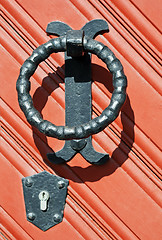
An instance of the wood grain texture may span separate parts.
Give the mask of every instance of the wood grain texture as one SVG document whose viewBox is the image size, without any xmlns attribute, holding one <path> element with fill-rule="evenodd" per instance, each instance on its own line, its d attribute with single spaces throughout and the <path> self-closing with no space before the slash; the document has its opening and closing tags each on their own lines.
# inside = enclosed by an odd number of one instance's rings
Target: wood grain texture
<svg viewBox="0 0 162 240">
<path fill-rule="evenodd" d="M 145 17 L 144 5 L 139 7 L 139 3 L 135 4 L 128 1 L 111 1 L 105 0 L 97 1 L 93 0 L 87 1 L 54 1 L 48 2 L 44 0 L 40 1 L 2 0 L 1 56 L 1 79 L 5 82 L 1 86 L 0 92 L 2 97 L 1 104 L 2 139 L 1 150 L 2 154 L 1 181 L 8 179 L 3 185 L 1 222 L 3 226 L 2 232 L 11 239 L 10 234 L 16 239 L 20 239 L 21 234 L 27 239 L 51 239 L 54 233 L 56 239 L 158 239 L 161 234 L 161 207 L 162 203 L 161 186 L 161 124 L 160 120 L 161 114 L 161 81 L 159 37 L 158 20 Z M 103 166 L 91 166 L 78 154 L 66 165 L 51 165 L 46 158 L 46 153 L 59 150 L 63 146 L 63 142 L 56 139 L 47 138 L 29 125 L 20 109 L 17 101 L 16 86 L 16 81 L 22 64 L 35 48 L 49 40 L 45 32 L 46 26 L 50 21 L 59 20 L 66 22 L 75 29 L 80 29 L 86 22 L 96 18 L 101 18 L 108 21 L 111 32 L 97 38 L 111 49 L 122 62 L 128 79 L 127 101 L 119 117 L 102 132 L 93 136 L 93 144 L 96 150 L 103 152 L 109 152 L 111 157 L 108 163 Z M 26 221 L 21 184 L 21 178 L 45 170 L 69 179 L 70 183 L 64 222 L 44 233 Z M 32 86 L 31 91 L 35 106 L 41 113 L 44 118 L 58 125 L 64 124 L 65 115 L 64 110 L 65 106 L 64 97 L 64 56 L 61 52 L 50 56 L 46 62 L 40 64 L 36 72 L 31 79 Z M 93 84 L 92 89 L 93 117 L 98 116 L 109 103 L 112 91 L 111 76 L 107 71 L 105 65 L 95 57 L 93 57 L 92 74 Z M 16 213 L 16 201 L 20 202 L 19 209 Z M 7 199 L 12 200 L 8 205 Z"/>
</svg>

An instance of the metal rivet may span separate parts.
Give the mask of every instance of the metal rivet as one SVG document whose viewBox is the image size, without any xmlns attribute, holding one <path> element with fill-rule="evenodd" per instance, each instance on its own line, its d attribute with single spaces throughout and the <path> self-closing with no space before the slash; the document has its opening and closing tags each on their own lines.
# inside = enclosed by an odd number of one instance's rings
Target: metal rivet
<svg viewBox="0 0 162 240">
<path fill-rule="evenodd" d="M 59 214 L 55 214 L 54 217 L 54 221 L 56 222 L 60 222 L 61 220 L 61 216 Z"/>
<path fill-rule="evenodd" d="M 32 221 L 34 220 L 36 216 L 35 215 L 34 213 L 30 212 L 29 214 L 28 212 L 27 218 Z"/>
<path fill-rule="evenodd" d="M 31 187 L 33 184 L 33 182 L 31 178 L 27 178 L 25 181 L 25 185 L 28 187 Z"/>
<path fill-rule="evenodd" d="M 58 182 L 58 186 L 60 190 L 61 189 L 65 187 L 65 182 L 61 180 L 61 181 Z"/>
</svg>

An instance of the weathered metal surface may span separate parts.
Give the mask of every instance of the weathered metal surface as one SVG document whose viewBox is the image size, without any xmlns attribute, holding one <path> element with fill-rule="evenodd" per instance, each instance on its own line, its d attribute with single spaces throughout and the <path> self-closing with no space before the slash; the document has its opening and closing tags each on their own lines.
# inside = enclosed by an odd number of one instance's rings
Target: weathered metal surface
<svg viewBox="0 0 162 240">
<path fill-rule="evenodd" d="M 32 176 L 23 178 L 22 181 L 23 186 L 24 198 L 26 209 L 27 220 L 42 230 L 45 231 L 50 228 L 61 222 L 63 218 L 63 214 L 65 203 L 67 192 L 68 182 L 69 181 L 65 179 L 58 176 L 56 176 L 45 171 L 40 173 L 39 173 Z M 45 197 L 47 206 L 44 206 L 44 202 L 42 205 L 43 197 L 45 201 Z"/>
<path fill-rule="evenodd" d="M 83 54 L 83 42 L 84 34 L 83 30 L 69 30 L 66 34 L 66 48 L 67 56 L 72 56 L 70 57 L 76 58 L 81 57 Z M 70 68 L 74 68 L 76 66 L 71 65 Z M 78 73 L 79 76 L 81 74 L 79 70 Z"/>
<path fill-rule="evenodd" d="M 65 53 L 65 108 L 66 126 L 72 127 L 74 126 L 83 124 L 91 120 L 92 103 L 91 102 L 91 54 L 87 52 L 83 56 L 79 58 L 75 58 Z M 71 159 L 77 152 L 81 153 L 84 158 L 91 163 L 96 163 L 101 164 L 108 160 L 109 156 L 108 154 L 103 154 L 95 151 L 92 145 L 91 136 L 85 139 L 78 139 L 66 141 L 64 147 L 58 152 L 54 153 L 50 153 L 47 155 L 49 160 L 55 163 L 62 163 Z M 87 23 L 82 29 L 84 32 L 84 36 L 91 38 L 94 38 L 95 36 L 104 32 L 108 32 L 108 25 L 106 21 L 101 20 L 97 19 L 98 20 L 93 20 Z M 57 27 L 59 30 L 65 24 L 60 22 L 60 27 L 58 23 L 53 22 L 47 25 L 46 33 L 49 31 L 49 26 L 54 27 L 50 31 L 52 35 L 58 35 Z M 67 31 L 67 41 L 73 41 L 70 35 L 72 31 Z M 77 37 L 76 31 L 73 32 Z M 67 44 L 67 52 L 69 47 Z M 63 31 L 61 35 L 65 34 Z"/>
<path fill-rule="evenodd" d="M 37 127 L 42 132 L 48 136 L 54 137 L 65 140 L 78 139 L 86 138 L 101 131 L 109 124 L 114 121 L 117 117 L 121 108 L 125 101 L 126 97 L 126 92 L 127 80 L 125 74 L 124 74 L 122 65 L 110 49 L 100 42 L 88 38 L 89 29 L 93 28 L 89 35 L 95 37 L 98 33 L 105 31 L 105 21 L 101 20 L 96 20 L 97 26 L 95 31 L 95 20 L 86 25 L 79 31 L 70 30 L 67 34 L 56 39 L 52 39 L 46 43 L 37 48 L 21 67 L 20 74 L 17 83 L 18 98 L 20 106 L 24 113 L 28 121 L 31 125 Z M 33 75 L 39 63 L 43 61 L 53 52 L 57 52 L 60 51 L 67 51 L 67 54 L 72 56 L 66 58 L 66 75 L 65 79 L 66 89 L 66 126 L 56 126 L 46 120 L 43 120 L 39 112 L 34 108 L 30 93 L 29 95 L 30 85 L 29 78 Z M 113 75 L 113 83 L 114 89 L 109 106 L 104 110 L 100 116 L 92 120 L 91 119 L 91 86 L 90 63 L 90 52 L 96 55 L 104 62 L 105 62 L 109 70 Z M 56 163 L 70 160 L 74 154 L 85 146 L 90 148 L 92 150 L 84 151 L 80 151 L 87 161 L 97 164 L 103 164 L 108 156 L 107 155 L 96 153 L 91 144 L 91 139 L 87 140 L 82 140 L 82 143 L 74 140 L 71 145 L 68 142 L 64 149 L 53 155 L 49 154 L 48 157 L 51 161 L 56 159 Z M 65 155 L 64 151 L 69 151 L 70 145 L 74 151 L 70 150 L 64 160 Z M 86 55 L 82 56 L 83 49 Z M 86 35 L 83 37 L 84 28 Z M 52 25 L 49 31 L 52 32 Z M 57 30 L 55 34 L 60 34 Z M 86 141 L 90 142 L 86 146 Z M 57 27 L 59 27 L 59 23 L 57 23 Z M 60 22 L 60 29 L 62 25 Z"/>
</svg>

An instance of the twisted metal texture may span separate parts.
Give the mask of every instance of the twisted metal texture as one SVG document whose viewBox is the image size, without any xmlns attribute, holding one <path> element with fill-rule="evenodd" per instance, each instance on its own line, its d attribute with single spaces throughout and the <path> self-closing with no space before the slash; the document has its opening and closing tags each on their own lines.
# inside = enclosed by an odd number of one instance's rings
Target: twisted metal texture
<svg viewBox="0 0 162 240">
<path fill-rule="evenodd" d="M 83 42 L 83 48 L 84 52 L 89 52 L 96 55 L 104 62 L 105 62 L 109 70 L 113 76 L 113 85 L 114 89 L 109 106 L 104 110 L 100 116 L 95 118 L 87 123 L 77 126 L 72 127 L 64 126 L 57 126 L 46 120 L 43 120 L 39 112 L 34 108 L 32 99 L 29 93 L 30 89 L 30 83 L 29 79 L 34 73 L 39 64 L 47 58 L 49 57 L 49 55 L 55 52 L 66 52 L 66 36 L 51 39 L 51 40 L 35 49 L 30 57 L 25 61 L 20 70 L 20 73 L 16 84 L 16 88 L 18 93 L 18 99 L 21 110 L 23 111 L 29 123 L 33 126 L 39 129 L 39 131 L 50 137 L 54 137 L 58 139 L 65 140 L 77 139 L 86 138 L 101 131 L 112 122 L 116 119 L 122 106 L 125 102 L 126 96 L 127 79 L 124 73 L 122 65 L 120 61 L 116 57 L 110 49 L 101 43 L 95 40 L 84 37 Z"/>
</svg>

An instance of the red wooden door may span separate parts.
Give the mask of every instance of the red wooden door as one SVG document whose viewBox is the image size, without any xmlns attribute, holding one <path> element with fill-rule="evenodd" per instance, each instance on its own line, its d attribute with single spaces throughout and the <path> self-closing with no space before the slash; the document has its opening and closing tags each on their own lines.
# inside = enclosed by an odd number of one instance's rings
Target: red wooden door
<svg viewBox="0 0 162 240">
<path fill-rule="evenodd" d="M 160 60 L 160 36 L 161 22 L 159 10 L 161 1 L 134 1 L 122 0 L 118 1 L 108 0 L 84 0 L 80 1 L 68 0 L 60 1 L 30 0 L 26 1 L 18 0 L 2 0 L 1 57 L 1 129 L 1 158 L 0 179 L 1 187 L 0 193 L 1 213 L 0 218 L 2 239 L 75 239 L 145 239 L 162 239 L 162 214 L 161 207 L 162 203 L 161 184 L 161 138 L 162 134 L 161 119 L 161 95 Z M 46 154 L 52 150 L 57 151 L 62 148 L 64 142 L 59 140 L 46 137 L 28 124 L 18 104 L 16 89 L 16 82 L 20 67 L 33 50 L 50 39 L 45 32 L 46 27 L 49 22 L 57 20 L 65 22 L 74 29 L 80 29 L 86 22 L 97 18 L 106 20 L 109 24 L 110 32 L 96 38 L 109 47 L 121 61 L 128 79 L 127 100 L 118 118 L 102 132 L 93 136 L 93 144 L 95 149 L 101 152 L 107 152 L 112 156 L 104 166 L 94 166 L 89 164 L 78 153 L 68 164 L 58 165 L 51 164 L 47 159 Z M 29 176 L 45 170 L 70 180 L 63 222 L 44 232 L 33 225 L 26 220 L 25 208 L 21 181 L 22 177 Z M 31 92 L 35 106 L 42 114 L 44 118 L 58 125 L 64 125 L 65 118 L 64 69 L 64 53 L 51 54 L 47 61 L 40 64 L 36 72 L 31 79 Z M 103 62 L 93 56 L 92 77 L 93 117 L 100 114 L 110 101 L 112 89 L 112 79 Z"/>
</svg>

